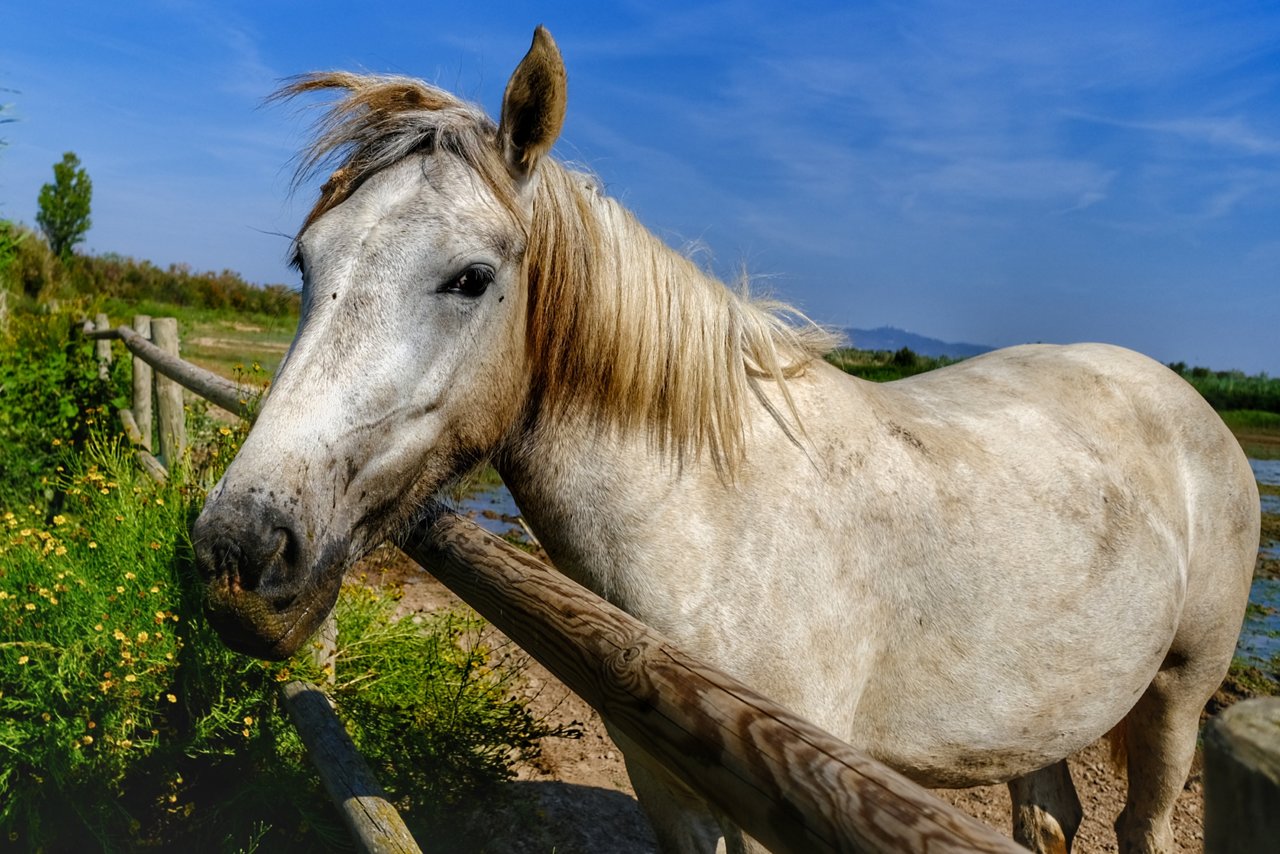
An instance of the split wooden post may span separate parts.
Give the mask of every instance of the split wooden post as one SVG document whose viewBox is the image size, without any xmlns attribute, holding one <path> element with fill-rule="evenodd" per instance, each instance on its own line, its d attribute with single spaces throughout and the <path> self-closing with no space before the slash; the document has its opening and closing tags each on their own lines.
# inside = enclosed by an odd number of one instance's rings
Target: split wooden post
<svg viewBox="0 0 1280 854">
<path fill-rule="evenodd" d="M 132 359 L 132 412 L 140 437 L 140 445 L 148 452 L 153 451 L 152 436 L 152 416 L 153 372 L 151 366 L 135 354 Z M 146 315 L 135 315 L 132 322 L 133 329 L 143 338 L 149 341 L 151 337 L 151 317 Z"/>
<path fill-rule="evenodd" d="M 166 468 L 172 473 L 181 463 L 186 447 L 185 422 L 182 386 L 162 374 L 155 378 L 158 415 L 158 428 L 161 457 Z M 179 342 L 176 318 L 153 318 L 152 323 L 152 335 L 155 345 L 169 355 L 177 358 L 179 354 Z"/>
<path fill-rule="evenodd" d="M 1205 821 L 1205 854 L 1262 854 L 1275 851 L 1280 835 L 1280 696 L 1243 701 L 1227 709 L 1209 722 L 1204 739 Z"/>
<path fill-rule="evenodd" d="M 326 685 L 332 687 L 336 682 L 337 638 L 338 630 L 335 614 L 332 609 L 313 638 L 312 660 L 323 673 Z"/>
<path fill-rule="evenodd" d="M 98 339 L 95 343 L 95 353 L 97 358 L 99 379 L 105 381 L 109 379 L 112 359 L 112 351 L 110 339 Z M 102 331 L 110 328 L 109 316 L 104 313 L 98 313 L 95 318 L 95 330 Z"/>
</svg>

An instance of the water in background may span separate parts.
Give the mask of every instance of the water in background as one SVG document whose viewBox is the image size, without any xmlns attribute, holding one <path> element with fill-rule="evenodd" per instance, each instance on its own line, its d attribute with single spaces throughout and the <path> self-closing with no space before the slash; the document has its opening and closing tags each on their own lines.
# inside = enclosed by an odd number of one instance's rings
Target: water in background
<svg viewBox="0 0 1280 854">
<path fill-rule="evenodd" d="M 1264 460 L 1249 459 L 1249 461 L 1257 481 L 1261 484 L 1280 486 L 1280 459 Z M 1261 496 L 1262 512 L 1273 514 L 1280 514 L 1280 496 L 1272 495 Z"/>
<path fill-rule="evenodd" d="M 1237 649 L 1237 654 L 1254 664 L 1267 665 L 1280 655 L 1280 580 L 1274 579 L 1256 578 L 1252 584 L 1249 609 Z M 1280 459 L 1266 460 L 1249 459 L 1258 483 L 1280 486 Z M 1262 513 L 1280 514 L 1280 496 L 1264 495 L 1260 498 Z M 1280 545 L 1273 545 L 1260 551 L 1266 556 L 1280 558 Z M 1272 666 L 1265 668 L 1274 675 L 1277 668 Z"/>
<path fill-rule="evenodd" d="M 498 484 L 476 490 L 465 498 L 454 503 L 459 514 L 471 519 L 490 532 L 500 536 L 515 535 L 526 542 L 528 538 L 518 520 L 521 514 L 513 498 L 504 485 Z"/>
</svg>

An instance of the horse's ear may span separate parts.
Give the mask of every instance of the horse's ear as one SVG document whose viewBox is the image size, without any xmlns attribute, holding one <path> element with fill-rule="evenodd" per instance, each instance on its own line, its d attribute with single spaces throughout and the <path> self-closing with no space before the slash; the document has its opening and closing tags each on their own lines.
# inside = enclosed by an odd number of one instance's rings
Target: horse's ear
<svg viewBox="0 0 1280 854">
<path fill-rule="evenodd" d="M 541 25 L 535 30 L 531 47 L 509 80 L 504 94 L 499 129 L 499 140 L 508 170 L 517 181 L 524 181 L 532 172 L 540 158 L 550 151 L 562 127 L 567 101 L 566 73 L 561 55 L 549 32 Z"/>
</svg>

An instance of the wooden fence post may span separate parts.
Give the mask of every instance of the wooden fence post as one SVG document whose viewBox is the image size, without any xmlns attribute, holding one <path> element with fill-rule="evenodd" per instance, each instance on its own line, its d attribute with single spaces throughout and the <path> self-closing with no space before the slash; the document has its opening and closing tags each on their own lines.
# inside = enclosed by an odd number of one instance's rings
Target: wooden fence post
<svg viewBox="0 0 1280 854">
<path fill-rule="evenodd" d="M 325 684 L 330 687 L 336 684 L 337 637 L 338 631 L 335 613 L 331 610 L 313 638 L 312 659 L 316 665 L 323 672 Z"/>
<path fill-rule="evenodd" d="M 1243 701 L 1229 708 L 1210 721 L 1204 739 L 1205 817 L 1205 854 L 1262 854 L 1275 851 L 1280 835 L 1280 696 Z"/>
<path fill-rule="evenodd" d="M 183 407 L 183 389 L 178 383 L 162 375 L 157 375 L 155 379 L 156 389 L 159 441 L 162 459 L 171 476 L 180 464 L 186 447 L 185 418 Z M 179 356 L 179 342 L 176 318 L 153 318 L 152 323 L 152 334 L 154 342 L 160 349 L 175 357 Z"/>
<path fill-rule="evenodd" d="M 141 438 L 140 445 L 149 452 L 153 450 L 152 439 L 152 421 L 153 371 L 149 364 L 135 355 L 132 360 L 132 412 Z M 134 331 L 147 340 L 151 340 L 151 317 L 146 315 L 136 315 L 133 319 L 132 324 Z"/>
<path fill-rule="evenodd" d="M 98 339 L 95 343 L 95 353 L 97 358 L 99 379 L 105 381 L 109 379 L 112 354 L 111 341 L 107 339 Z M 110 328 L 108 315 L 104 313 L 98 313 L 95 318 L 95 330 L 104 331 Z"/>
</svg>

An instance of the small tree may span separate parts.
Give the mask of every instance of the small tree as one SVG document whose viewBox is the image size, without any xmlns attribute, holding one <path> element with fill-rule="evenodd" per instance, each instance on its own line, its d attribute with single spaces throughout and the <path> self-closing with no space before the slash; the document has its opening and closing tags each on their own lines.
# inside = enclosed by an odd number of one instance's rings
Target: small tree
<svg viewBox="0 0 1280 854">
<path fill-rule="evenodd" d="M 41 187 L 38 199 L 39 210 L 35 219 L 48 240 L 52 252 L 64 260 L 68 259 L 75 244 L 81 242 L 91 225 L 90 212 L 92 184 L 78 157 L 71 151 L 63 155 L 62 161 L 54 165 L 54 182 Z"/>
</svg>

